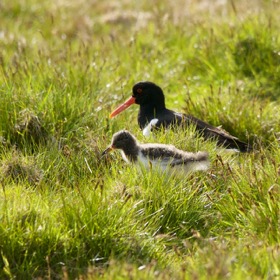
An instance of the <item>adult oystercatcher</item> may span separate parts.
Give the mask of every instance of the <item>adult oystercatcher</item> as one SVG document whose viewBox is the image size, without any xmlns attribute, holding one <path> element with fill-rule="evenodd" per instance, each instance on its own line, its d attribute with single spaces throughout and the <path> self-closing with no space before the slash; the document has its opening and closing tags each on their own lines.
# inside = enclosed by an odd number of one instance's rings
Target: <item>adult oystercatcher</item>
<svg viewBox="0 0 280 280">
<path fill-rule="evenodd" d="M 152 126 L 169 128 L 168 127 L 194 125 L 197 131 L 206 139 L 215 139 L 218 145 L 230 149 L 237 149 L 242 152 L 248 152 L 252 150 L 249 144 L 241 141 L 236 137 L 230 134 L 221 128 L 213 126 L 193 116 L 175 112 L 166 108 L 164 94 L 161 88 L 157 85 L 155 83 L 146 81 L 147 82 L 140 82 L 134 85 L 132 91 L 132 96 L 110 114 L 110 118 L 113 118 L 133 104 L 137 104 L 141 106 L 138 115 L 138 123 L 141 129 L 142 129 L 154 119 L 159 120 Z"/>
<path fill-rule="evenodd" d="M 142 165 L 148 169 L 150 168 L 154 169 L 155 168 L 164 171 L 172 172 L 172 174 L 185 174 L 191 171 L 206 170 L 209 168 L 210 164 L 207 152 L 201 152 L 193 153 L 180 150 L 172 145 L 159 144 L 155 143 L 144 144 L 140 144 L 135 137 L 128 130 L 121 130 L 113 135 L 111 144 L 109 146 L 102 154 L 102 156 L 115 149 L 120 149 L 122 156 L 125 161 Z"/>
</svg>

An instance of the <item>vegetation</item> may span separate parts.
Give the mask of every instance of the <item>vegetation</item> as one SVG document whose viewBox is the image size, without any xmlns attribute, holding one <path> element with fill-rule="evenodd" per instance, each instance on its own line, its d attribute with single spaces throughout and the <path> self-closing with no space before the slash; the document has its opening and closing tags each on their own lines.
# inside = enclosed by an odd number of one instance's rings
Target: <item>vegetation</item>
<svg viewBox="0 0 280 280">
<path fill-rule="evenodd" d="M 273 279 L 280 276 L 279 196 L 280 192 L 280 72 L 279 1 L 182 1 L 73 1 L 3 0 L 0 5 L 1 16 L 0 39 L 0 279 L 7 279 L 197 279 Z M 192 128 L 166 133 L 162 130 L 149 139 L 145 139 L 138 127 L 136 119 L 137 107 L 133 106 L 113 120 L 107 119 L 110 111 L 130 96 L 133 84 L 142 80 L 150 80 L 160 85 L 164 90 L 168 107 L 181 112 L 185 111 L 226 130 L 255 146 L 255 151 L 249 154 L 232 153 L 216 147 L 214 142 L 195 137 Z M 102 152 L 110 142 L 113 133 L 124 128 L 129 129 L 142 142 L 174 143 L 178 148 L 191 151 L 204 150 L 210 152 L 211 168 L 208 172 L 198 172 L 183 178 L 167 177 L 127 165 L 117 152 L 101 158 Z"/>
</svg>

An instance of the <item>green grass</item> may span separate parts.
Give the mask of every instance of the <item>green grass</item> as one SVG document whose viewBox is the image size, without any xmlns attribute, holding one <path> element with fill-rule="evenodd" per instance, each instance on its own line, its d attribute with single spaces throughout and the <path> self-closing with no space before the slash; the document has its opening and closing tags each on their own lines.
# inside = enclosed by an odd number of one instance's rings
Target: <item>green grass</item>
<svg viewBox="0 0 280 280">
<path fill-rule="evenodd" d="M 0 279 L 7 279 L 253 279 L 274 279 L 280 276 L 279 226 L 280 160 L 279 144 L 280 134 L 280 72 L 279 1 L 227 1 L 223 4 L 206 1 L 118 1 L 29 1 L 5 1 L 0 4 L 1 23 L 0 34 Z M 142 80 L 150 80 L 160 85 L 164 90 L 168 107 L 194 115 L 212 124 L 223 128 L 253 145 L 257 150 L 249 154 L 235 154 L 216 148 L 215 143 L 195 136 L 192 129 L 167 133 L 160 131 L 149 139 L 143 137 L 136 121 L 137 109 L 135 105 L 114 119 L 108 120 L 109 112 L 130 96 L 133 84 Z M 211 168 L 208 173 L 198 172 L 183 178 L 169 177 L 136 168 L 123 162 L 118 152 L 101 158 L 102 152 L 110 142 L 113 133 L 124 128 L 129 129 L 142 142 L 174 143 L 178 148 L 190 151 L 204 150 L 210 152 Z"/>
</svg>

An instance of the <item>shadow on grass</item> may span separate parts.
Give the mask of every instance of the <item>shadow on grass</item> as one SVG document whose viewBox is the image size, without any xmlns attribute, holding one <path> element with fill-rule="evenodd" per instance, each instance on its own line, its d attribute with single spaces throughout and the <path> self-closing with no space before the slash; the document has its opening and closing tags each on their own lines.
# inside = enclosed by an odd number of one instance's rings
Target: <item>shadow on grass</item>
<svg viewBox="0 0 280 280">
<path fill-rule="evenodd" d="M 257 90 L 260 97 L 269 98 L 273 100 L 279 99 L 280 95 L 280 69 L 279 71 L 280 59 L 279 50 L 275 50 L 270 46 L 266 45 L 254 38 L 247 38 L 242 40 L 241 40 L 236 44 L 235 49 L 233 54 L 237 68 L 237 72 L 244 76 L 252 79 L 258 81 L 259 85 Z"/>
</svg>

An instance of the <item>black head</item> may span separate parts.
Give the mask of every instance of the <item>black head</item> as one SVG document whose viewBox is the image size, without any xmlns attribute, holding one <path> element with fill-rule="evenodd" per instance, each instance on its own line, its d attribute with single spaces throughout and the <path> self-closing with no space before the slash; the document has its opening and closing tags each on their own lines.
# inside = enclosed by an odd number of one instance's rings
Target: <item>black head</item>
<svg viewBox="0 0 280 280">
<path fill-rule="evenodd" d="M 141 105 L 149 105 L 153 104 L 157 107 L 165 107 L 165 101 L 163 92 L 161 88 L 154 83 L 152 82 L 146 81 L 144 82 L 140 82 L 134 85 L 132 89 L 132 95 L 135 99 L 135 103 Z"/>
<path fill-rule="evenodd" d="M 121 130 L 113 135 L 111 146 L 111 147 L 115 149 L 119 149 L 126 150 L 127 148 L 131 149 L 137 146 L 137 140 L 129 131 L 125 130 Z"/>
</svg>

